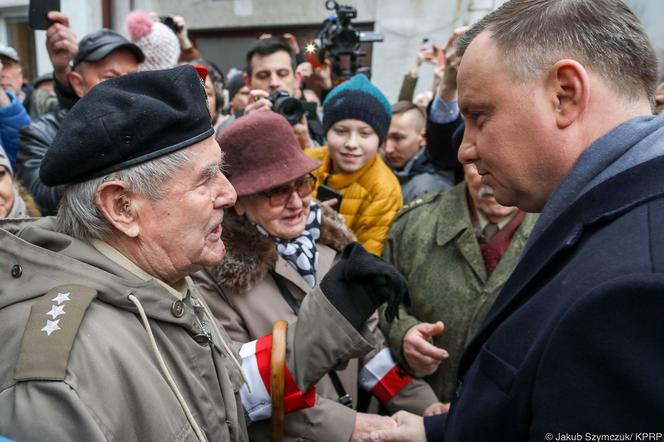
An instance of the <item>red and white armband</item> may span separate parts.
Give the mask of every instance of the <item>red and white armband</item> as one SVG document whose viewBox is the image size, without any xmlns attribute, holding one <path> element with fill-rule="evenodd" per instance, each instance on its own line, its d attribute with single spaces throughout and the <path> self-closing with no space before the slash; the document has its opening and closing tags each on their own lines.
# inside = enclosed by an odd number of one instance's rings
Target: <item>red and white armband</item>
<svg viewBox="0 0 664 442">
<path fill-rule="evenodd" d="M 249 385 L 244 384 L 240 392 L 242 403 L 251 421 L 256 421 L 271 418 L 270 374 L 270 364 L 272 344 L 272 335 L 266 335 L 257 340 L 244 344 L 239 351 L 242 358 L 242 367 L 246 378 Z M 311 387 L 306 393 L 299 390 L 287 366 L 285 368 L 284 391 L 284 410 L 285 414 L 313 406 L 315 402 L 315 388 Z"/>
<path fill-rule="evenodd" d="M 372 394 L 384 405 L 388 403 L 395 396 L 411 381 L 412 377 L 396 362 L 388 348 L 385 348 L 379 352 L 364 366 L 360 372 L 360 384 L 364 389 Z"/>
</svg>

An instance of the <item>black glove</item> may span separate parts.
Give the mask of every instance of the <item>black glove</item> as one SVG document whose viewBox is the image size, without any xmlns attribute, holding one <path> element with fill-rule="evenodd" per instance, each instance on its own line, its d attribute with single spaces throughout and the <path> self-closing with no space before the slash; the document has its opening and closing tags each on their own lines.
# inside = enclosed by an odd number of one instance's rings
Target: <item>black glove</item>
<svg viewBox="0 0 664 442">
<path fill-rule="evenodd" d="M 320 283 L 321 290 L 340 313 L 358 330 L 380 305 L 387 302 L 385 317 L 390 323 L 398 314 L 398 307 L 402 301 L 409 306 L 409 298 L 406 280 L 395 267 L 382 259 L 368 252 L 358 243 L 354 242 L 346 246 L 343 250 L 341 260 L 333 266 Z"/>
</svg>

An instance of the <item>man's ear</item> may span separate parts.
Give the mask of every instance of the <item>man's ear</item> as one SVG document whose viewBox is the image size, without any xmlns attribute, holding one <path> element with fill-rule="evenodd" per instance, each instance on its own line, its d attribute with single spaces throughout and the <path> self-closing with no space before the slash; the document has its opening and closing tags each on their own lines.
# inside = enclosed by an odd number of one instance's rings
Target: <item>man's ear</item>
<svg viewBox="0 0 664 442">
<path fill-rule="evenodd" d="M 140 232 L 140 227 L 138 223 L 138 219 L 137 208 L 126 183 L 118 180 L 111 180 L 103 183 L 97 190 L 95 198 L 96 205 L 105 218 L 113 225 L 113 227 L 127 236 L 133 238 L 137 237 Z"/>
<path fill-rule="evenodd" d="M 243 75 L 244 84 L 251 89 L 252 88 L 251 83 L 251 79 L 248 73 L 244 72 Z"/>
<path fill-rule="evenodd" d="M 69 83 L 72 88 L 76 94 L 79 98 L 84 96 L 86 92 L 83 76 L 82 78 L 81 74 L 72 70 L 67 74 Z"/>
<path fill-rule="evenodd" d="M 551 69 L 548 80 L 554 95 L 554 109 L 556 113 L 556 123 L 558 128 L 562 129 L 566 128 L 575 122 L 584 112 L 588 106 L 590 95 L 590 84 L 588 72 L 581 64 L 574 60 L 564 59 L 555 63 Z"/>
</svg>

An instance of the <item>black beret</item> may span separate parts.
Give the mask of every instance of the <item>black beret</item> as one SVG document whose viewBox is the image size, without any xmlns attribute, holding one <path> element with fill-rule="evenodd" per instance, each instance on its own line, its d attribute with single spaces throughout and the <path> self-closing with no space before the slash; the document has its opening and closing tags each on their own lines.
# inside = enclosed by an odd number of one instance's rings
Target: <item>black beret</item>
<svg viewBox="0 0 664 442">
<path fill-rule="evenodd" d="M 71 108 L 41 164 L 39 177 L 45 185 L 52 186 L 84 181 L 133 166 L 179 150 L 201 141 L 213 135 L 213 131 L 204 86 L 195 68 L 189 65 L 184 65 L 172 69 L 134 73 L 110 79 L 95 86 Z"/>
</svg>

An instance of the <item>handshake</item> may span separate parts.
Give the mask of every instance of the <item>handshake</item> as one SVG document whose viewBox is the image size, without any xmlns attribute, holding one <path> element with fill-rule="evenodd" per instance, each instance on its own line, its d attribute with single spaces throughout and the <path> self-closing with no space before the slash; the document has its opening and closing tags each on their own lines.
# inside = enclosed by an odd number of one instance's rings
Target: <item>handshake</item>
<svg viewBox="0 0 664 442">
<path fill-rule="evenodd" d="M 354 430 L 350 440 L 352 442 L 426 442 L 426 437 L 422 417 L 402 410 L 390 417 L 361 413 L 357 414 Z M 449 403 L 445 404 L 438 402 L 431 405 L 424 411 L 423 416 L 429 416 L 447 413 L 449 409 Z"/>
</svg>

